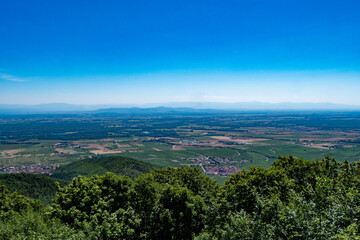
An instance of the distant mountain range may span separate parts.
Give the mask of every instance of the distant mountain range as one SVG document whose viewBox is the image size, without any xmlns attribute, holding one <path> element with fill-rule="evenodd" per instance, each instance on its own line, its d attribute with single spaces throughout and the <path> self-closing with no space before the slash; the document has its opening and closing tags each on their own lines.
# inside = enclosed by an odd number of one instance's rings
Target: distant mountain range
<svg viewBox="0 0 360 240">
<path fill-rule="evenodd" d="M 260 110 L 258 111 L 269 110 L 333 110 L 358 111 L 360 110 L 360 106 L 329 103 L 292 103 L 288 102 L 280 103 L 244 102 L 231 103 L 209 102 L 170 102 L 168 103 L 131 104 L 113 105 L 108 104 L 98 105 L 83 105 L 60 103 L 55 103 L 32 105 L 0 104 L 0 114 L 26 114 L 77 113 L 81 112 L 86 113 L 122 113 L 126 114 L 139 113 L 173 113 L 186 112 L 190 113 L 197 112 L 210 112 L 216 110 L 247 111 Z"/>
</svg>

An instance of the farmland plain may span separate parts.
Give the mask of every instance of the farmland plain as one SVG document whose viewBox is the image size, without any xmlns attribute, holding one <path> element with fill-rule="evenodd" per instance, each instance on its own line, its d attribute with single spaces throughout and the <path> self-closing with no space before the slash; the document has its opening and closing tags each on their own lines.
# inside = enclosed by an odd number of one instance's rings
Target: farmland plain
<svg viewBox="0 0 360 240">
<path fill-rule="evenodd" d="M 114 155 L 130 157 L 155 164 L 162 167 L 178 167 L 182 165 L 198 166 L 206 173 L 220 178 L 253 165 L 268 167 L 280 155 L 292 155 L 312 160 L 320 159 L 328 154 L 340 161 L 356 161 L 360 159 L 360 112 L 303 112 L 299 111 L 279 112 L 240 112 L 220 111 L 208 113 L 195 113 L 191 112 L 154 114 L 148 113 L 144 114 L 99 113 L 20 115 L 6 115 L 0 116 L 0 164 L 1 172 L 40 172 L 44 170 L 50 173 L 59 166 L 82 159 Z"/>
</svg>

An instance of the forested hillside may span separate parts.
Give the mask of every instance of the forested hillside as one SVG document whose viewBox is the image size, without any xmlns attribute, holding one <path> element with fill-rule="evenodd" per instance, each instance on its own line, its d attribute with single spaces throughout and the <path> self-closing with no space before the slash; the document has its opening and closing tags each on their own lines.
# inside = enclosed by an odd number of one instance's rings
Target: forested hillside
<svg viewBox="0 0 360 240">
<path fill-rule="evenodd" d="M 45 204 L 50 204 L 51 200 L 55 196 L 56 190 L 55 183 L 58 182 L 62 186 L 69 184 L 69 181 L 58 179 L 53 178 L 45 175 L 35 174 L 20 173 L 18 174 L 6 174 L 0 176 L 0 183 L 4 184 L 8 190 L 12 192 L 16 192 L 27 197 L 39 200 Z"/>
<path fill-rule="evenodd" d="M 67 180 L 71 180 L 79 175 L 84 176 L 91 176 L 95 174 L 101 175 L 107 172 L 111 172 L 133 178 L 137 177 L 141 174 L 150 172 L 151 170 L 156 168 L 157 166 L 152 164 L 130 158 L 117 156 L 110 156 L 108 157 L 94 158 L 77 161 L 71 163 L 64 166 L 58 168 L 52 176 L 56 178 Z"/>
<path fill-rule="evenodd" d="M 309 161 L 291 156 L 283 156 L 276 160 L 270 168 L 256 167 L 234 174 L 222 187 L 206 176 L 197 168 L 188 167 L 159 169 L 132 179 L 126 176 L 120 176 L 113 173 L 88 177 L 75 177 L 68 186 L 57 187 L 57 192 L 50 206 L 45 206 L 14 193 L 9 193 L 4 187 L 0 187 L 0 239 L 16 239 L 28 237 L 34 239 L 193 239 L 359 239 L 360 199 L 360 163 L 339 162 L 329 156 L 319 161 Z"/>
</svg>

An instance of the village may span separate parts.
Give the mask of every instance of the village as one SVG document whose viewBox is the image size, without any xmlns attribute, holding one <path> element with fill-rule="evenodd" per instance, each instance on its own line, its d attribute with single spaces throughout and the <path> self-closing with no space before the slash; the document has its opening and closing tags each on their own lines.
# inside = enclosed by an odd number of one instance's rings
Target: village
<svg viewBox="0 0 360 240">
<path fill-rule="evenodd" d="M 204 173 L 208 175 L 213 175 L 228 176 L 234 173 L 240 172 L 243 170 L 238 167 L 233 165 L 227 165 L 230 164 L 238 164 L 245 163 L 249 162 L 249 160 L 245 160 L 237 161 L 234 160 L 230 157 L 208 156 L 200 156 L 196 158 L 191 158 L 185 159 L 191 162 L 195 163 L 200 166 Z M 225 164 L 226 165 L 221 165 L 221 164 Z"/>
<path fill-rule="evenodd" d="M 11 173 L 24 173 L 43 174 L 52 175 L 56 168 L 56 166 L 52 164 L 31 164 L 29 165 L 9 166 L 0 166 L 0 172 Z"/>
</svg>

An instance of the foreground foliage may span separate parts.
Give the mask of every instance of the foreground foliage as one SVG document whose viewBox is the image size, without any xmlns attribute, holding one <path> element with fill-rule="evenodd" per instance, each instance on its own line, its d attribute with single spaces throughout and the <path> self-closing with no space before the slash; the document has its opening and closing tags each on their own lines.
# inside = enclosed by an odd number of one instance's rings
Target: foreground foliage
<svg viewBox="0 0 360 240">
<path fill-rule="evenodd" d="M 59 220 L 51 217 L 46 214 L 47 209 L 38 201 L 32 200 L 16 193 L 11 193 L 2 185 L 0 188 L 0 239 L 75 239 L 84 239 L 85 235 L 80 231 L 74 229 L 66 225 Z"/>
<path fill-rule="evenodd" d="M 133 179 L 111 173 L 100 176 L 96 175 L 89 177 L 77 177 L 66 187 L 57 186 L 57 192 L 52 205 L 46 208 L 39 203 L 16 194 L 7 192 L 5 188 L 1 187 L 0 218 L 0 236 L 3 240 L 7 237 L 38 239 L 202 239 L 360 239 L 360 163 L 340 163 L 328 156 L 319 161 L 308 161 L 290 156 L 282 156 L 270 168 L 254 167 L 231 176 L 224 186 L 220 186 L 202 173 L 199 169 L 185 167 L 176 169 L 170 168 L 156 170 Z"/>
</svg>

